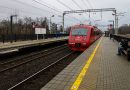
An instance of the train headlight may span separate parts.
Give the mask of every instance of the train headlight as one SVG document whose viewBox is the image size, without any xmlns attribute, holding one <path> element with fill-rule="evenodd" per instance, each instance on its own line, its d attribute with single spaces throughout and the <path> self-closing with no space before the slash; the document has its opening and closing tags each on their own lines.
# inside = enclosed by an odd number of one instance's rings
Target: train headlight
<svg viewBox="0 0 130 90">
<path fill-rule="evenodd" d="M 76 44 L 74 43 L 68 43 L 71 44 Z"/>
<path fill-rule="evenodd" d="M 86 45 L 86 43 L 82 43 L 82 45 Z"/>
</svg>

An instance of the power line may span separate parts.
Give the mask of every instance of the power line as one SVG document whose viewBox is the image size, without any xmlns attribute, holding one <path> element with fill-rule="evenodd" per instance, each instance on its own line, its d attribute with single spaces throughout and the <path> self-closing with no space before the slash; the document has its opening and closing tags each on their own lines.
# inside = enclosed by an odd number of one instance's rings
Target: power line
<svg viewBox="0 0 130 90">
<path fill-rule="evenodd" d="M 49 12 L 50 13 L 54 13 L 47 10 L 39 8 L 35 6 L 31 5 L 27 3 L 22 2 L 18 0 L 11 0 L 13 1 L 21 4 L 26 6 L 30 6 L 41 11 Z M 80 20 L 74 17 L 68 16 L 67 14 L 67 16 L 76 20 L 80 21 Z M 57 10 L 50 7 L 50 9 L 52 9 L 60 13 L 64 13 L 62 12 Z M 40 1 L 39 4 L 47 7 L 49 7 L 49 6 L 42 4 L 40 4 Z M 54 15 L 59 15 L 57 14 L 56 14 Z"/>
<path fill-rule="evenodd" d="M 51 9 L 60 13 L 64 13 L 62 12 L 57 10 L 46 5 L 35 0 L 32 0 L 39 4 L 47 7 Z M 79 21 L 80 21 L 80 20 L 74 17 L 68 16 L 75 19 Z"/>
<path fill-rule="evenodd" d="M 82 2 L 87 8 L 88 10 L 89 8 L 87 4 L 84 0 L 82 0 Z"/>
<path fill-rule="evenodd" d="M 89 0 L 85 0 L 87 3 L 88 1 L 88 3 L 93 10 L 93 7 L 90 1 Z"/>
<path fill-rule="evenodd" d="M 69 7 L 65 4 L 59 0 L 55 0 L 64 6 L 71 10 L 73 10 L 73 9 Z"/>
<path fill-rule="evenodd" d="M 82 9 L 79 5 L 78 3 L 77 5 L 77 2 L 73 0 L 72 0 L 75 5 L 82 10 Z M 84 18 L 86 18 L 85 15 Z M 87 14 L 86 13 L 86 15 L 87 15 Z"/>
<path fill-rule="evenodd" d="M 43 12 L 44 11 L 50 13 L 54 13 L 47 10 L 43 9 L 42 9 L 35 6 L 31 5 L 27 3 L 22 2 L 17 0 L 11 0 L 13 1 L 21 4 L 25 6 L 29 6 L 39 10 Z M 59 14 L 54 14 L 57 15 Z"/>
<path fill-rule="evenodd" d="M 68 16 L 67 14 L 67 16 L 76 20 L 80 21 L 80 20 L 72 16 Z M 42 2 L 50 6 L 55 7 L 53 6 L 48 4 L 42 0 Z M 72 9 L 73 11 L 73 9 L 69 7 L 71 11 Z M 64 3 L 60 1 L 59 4 L 60 2 L 63 3 L 62 6 Z M 66 4 L 65 8 L 67 6 Z M 59 9 L 57 8 L 56 8 L 57 10 Z M 61 13 L 63 13 L 62 11 Z M 58 1 L 57 0 L 57 2 L 58 2 Z"/>
<path fill-rule="evenodd" d="M 82 10 L 82 8 L 78 5 L 76 1 L 72 0 L 76 6 Z"/>
<path fill-rule="evenodd" d="M 45 4 L 54 8 L 60 11 L 59 9 L 52 5 L 47 3 L 42 0 L 40 1 L 44 3 L 45 3 Z"/>
<path fill-rule="evenodd" d="M 3 6 L 0 6 L 2 8 L 4 8 L 12 10 L 17 10 L 21 12 L 26 13 L 33 15 L 35 14 L 36 15 L 40 15 L 37 13 L 35 13 L 22 10 L 11 8 Z"/>
<path fill-rule="evenodd" d="M 35 2 L 39 4 L 49 8 L 57 12 L 62 13 L 61 11 L 55 9 L 50 7 L 45 4 L 39 2 L 35 0 L 32 0 Z"/>
<path fill-rule="evenodd" d="M 43 11 L 51 13 L 53 13 L 49 11 L 44 9 L 39 8 L 35 6 L 31 5 L 27 3 L 22 2 L 18 0 L 11 0 L 13 1 L 21 4 L 25 6 L 30 6 L 41 11 Z"/>
</svg>

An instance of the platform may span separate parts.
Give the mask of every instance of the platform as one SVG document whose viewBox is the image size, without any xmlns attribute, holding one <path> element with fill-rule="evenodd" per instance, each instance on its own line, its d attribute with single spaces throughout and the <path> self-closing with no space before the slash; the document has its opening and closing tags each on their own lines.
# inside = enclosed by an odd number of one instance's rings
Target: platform
<svg viewBox="0 0 130 90">
<path fill-rule="evenodd" d="M 1 43 L 0 44 L 0 49 L 1 53 L 2 51 L 6 51 L 6 49 L 8 53 L 8 50 L 13 50 L 23 48 L 35 46 L 47 44 L 55 42 L 63 41 L 68 39 L 68 37 L 61 37 L 59 38 L 53 38 L 47 39 L 33 40 L 25 41 L 21 41 L 10 43 L 3 43 L 5 44 Z"/>
<path fill-rule="evenodd" d="M 118 42 L 114 41 L 114 42 L 107 37 L 103 37 L 98 49 L 97 50 L 94 57 L 92 58 L 93 54 L 92 54 L 99 41 L 99 40 L 97 41 L 92 45 L 84 52 L 69 65 L 63 70 L 47 84 L 40 90 L 130 90 L 130 62 L 128 62 L 126 56 L 120 56 L 116 55 L 117 53 Z M 87 62 L 87 65 L 89 62 L 89 66 L 83 70 L 83 69 Z M 92 59 L 92 61 L 91 62 L 88 60 Z M 86 72 L 84 76 L 83 72 Z M 79 77 L 80 75 L 80 79 Z"/>
</svg>

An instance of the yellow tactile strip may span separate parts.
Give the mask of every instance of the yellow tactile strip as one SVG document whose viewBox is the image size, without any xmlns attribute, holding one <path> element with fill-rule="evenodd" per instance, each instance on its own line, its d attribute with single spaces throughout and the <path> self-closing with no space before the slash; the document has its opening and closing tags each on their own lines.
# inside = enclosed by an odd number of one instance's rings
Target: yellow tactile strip
<svg viewBox="0 0 130 90">
<path fill-rule="evenodd" d="M 84 77 L 87 72 L 88 69 L 96 53 L 96 51 L 97 51 L 102 39 L 102 37 L 99 42 L 95 48 L 93 52 L 87 61 L 85 65 L 79 75 L 74 83 L 70 89 L 71 90 L 77 90 L 79 87 Z"/>
</svg>

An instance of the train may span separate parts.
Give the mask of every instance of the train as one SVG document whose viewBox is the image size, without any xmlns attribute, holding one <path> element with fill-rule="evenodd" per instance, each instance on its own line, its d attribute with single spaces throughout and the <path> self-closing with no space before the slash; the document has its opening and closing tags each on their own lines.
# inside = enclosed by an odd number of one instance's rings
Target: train
<svg viewBox="0 0 130 90">
<path fill-rule="evenodd" d="M 95 26 L 83 24 L 79 24 L 81 25 L 76 25 L 72 26 L 70 31 L 69 34 L 68 47 L 73 51 L 85 51 L 91 44 L 102 36 L 102 31 Z"/>
</svg>

